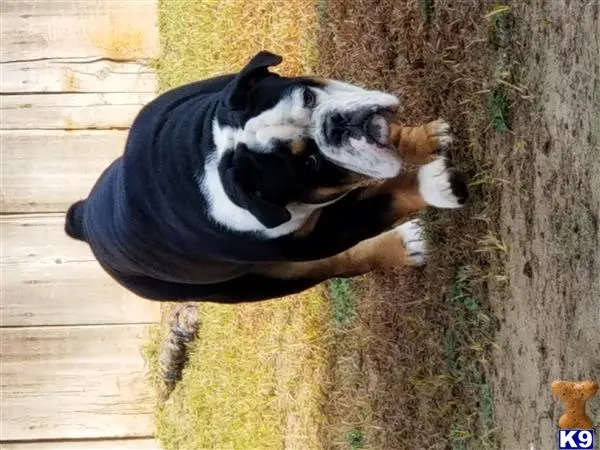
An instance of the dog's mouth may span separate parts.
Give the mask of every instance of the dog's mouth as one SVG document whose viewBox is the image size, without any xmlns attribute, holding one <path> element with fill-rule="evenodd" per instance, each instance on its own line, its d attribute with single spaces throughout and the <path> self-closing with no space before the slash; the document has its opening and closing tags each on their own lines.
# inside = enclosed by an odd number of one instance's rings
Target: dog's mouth
<svg viewBox="0 0 600 450">
<path fill-rule="evenodd" d="M 351 139 L 359 140 L 366 139 L 369 143 L 384 147 L 389 147 L 389 121 L 393 116 L 393 110 L 386 108 L 369 108 L 360 111 L 346 112 L 336 112 L 327 116 L 323 124 L 323 135 L 329 144 L 335 146 L 341 146 Z"/>
<path fill-rule="evenodd" d="M 326 157 L 349 170 L 377 178 L 389 178 L 397 175 L 401 165 L 397 152 L 390 143 L 390 125 L 395 115 L 395 108 L 371 105 L 357 110 L 329 113 L 323 122 L 321 133 L 323 144 L 321 148 Z"/>
<path fill-rule="evenodd" d="M 390 146 L 389 140 L 390 136 L 390 127 L 389 123 L 392 118 L 394 113 L 390 110 L 384 110 L 386 109 L 375 112 L 366 118 L 363 123 L 363 131 L 368 140 L 372 141 L 381 146 L 388 147 Z"/>
</svg>

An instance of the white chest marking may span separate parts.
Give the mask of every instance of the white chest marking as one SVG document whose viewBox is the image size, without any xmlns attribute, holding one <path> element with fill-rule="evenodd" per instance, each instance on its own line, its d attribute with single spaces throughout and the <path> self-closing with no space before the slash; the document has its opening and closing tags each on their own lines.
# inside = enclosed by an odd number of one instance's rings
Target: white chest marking
<svg viewBox="0 0 600 450">
<path fill-rule="evenodd" d="M 220 158 L 215 155 L 206 163 L 204 176 L 200 177 L 197 181 L 207 201 L 210 215 L 216 222 L 229 229 L 240 232 L 253 232 L 268 238 L 275 238 L 292 233 L 299 229 L 316 209 L 326 206 L 326 204 L 290 204 L 286 208 L 292 216 L 291 220 L 274 228 L 268 229 L 255 216 L 245 209 L 238 206 L 227 195 L 222 184 L 218 170 L 218 162 Z"/>
<path fill-rule="evenodd" d="M 267 148 L 265 141 L 283 134 L 288 138 L 295 133 L 301 133 L 301 126 L 310 123 L 310 117 L 299 108 L 294 107 L 295 99 L 291 98 L 283 101 L 275 107 L 249 120 L 244 129 L 238 129 L 228 126 L 221 126 L 216 119 L 213 123 L 213 137 L 216 151 L 205 163 L 204 176 L 198 177 L 197 182 L 207 201 L 210 215 L 216 222 L 231 230 L 242 232 L 253 232 L 269 238 L 274 238 L 290 234 L 302 227 L 313 212 L 327 204 L 289 204 L 286 209 L 290 212 L 292 218 L 287 222 L 277 227 L 270 229 L 266 227 L 251 213 L 235 204 L 226 193 L 221 181 L 218 169 L 219 162 L 223 154 L 228 150 L 234 149 L 238 143 L 244 143 L 250 147 Z"/>
</svg>

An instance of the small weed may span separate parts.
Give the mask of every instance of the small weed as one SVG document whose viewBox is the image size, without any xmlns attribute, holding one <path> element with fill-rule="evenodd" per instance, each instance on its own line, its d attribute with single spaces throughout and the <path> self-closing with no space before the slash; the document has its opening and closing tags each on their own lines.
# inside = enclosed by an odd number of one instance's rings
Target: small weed
<svg viewBox="0 0 600 450">
<path fill-rule="evenodd" d="M 488 33 L 488 45 L 495 50 L 506 47 L 509 30 L 509 21 L 510 7 L 505 5 L 498 5 L 485 15 L 485 17 L 489 22 Z"/>
<path fill-rule="evenodd" d="M 510 6 L 504 5 L 495 5 L 484 17 L 489 20 L 499 20 L 499 18 L 504 17 L 510 10 Z"/>
<path fill-rule="evenodd" d="M 491 124 L 495 130 L 504 133 L 509 131 L 508 122 L 508 98 L 502 86 L 496 86 L 492 91 L 490 99 L 488 103 L 488 110 L 491 117 Z"/>
<path fill-rule="evenodd" d="M 467 450 L 467 441 L 472 435 L 467 431 L 461 430 L 457 424 L 453 424 L 450 431 L 449 442 L 452 450 Z"/>
<path fill-rule="evenodd" d="M 430 245 L 437 245 L 440 241 L 440 235 L 439 231 L 436 226 L 437 224 L 437 219 L 440 213 L 431 208 L 427 208 L 419 213 L 419 218 L 421 223 L 423 235 L 426 241 Z"/>
<path fill-rule="evenodd" d="M 315 7 L 317 14 L 318 20 L 321 21 L 325 20 L 327 16 L 327 0 L 315 0 Z"/>
<path fill-rule="evenodd" d="M 469 287 L 470 282 L 466 268 L 462 267 L 458 269 L 447 300 L 453 305 L 453 312 L 451 325 L 447 331 L 444 348 L 449 370 L 454 377 L 457 388 L 470 393 L 475 399 L 474 403 L 478 405 L 477 410 L 473 412 L 472 417 L 466 416 L 458 423 L 454 423 L 449 430 L 449 442 L 452 450 L 461 450 L 469 448 L 488 448 L 493 445 L 491 434 L 494 428 L 493 403 L 491 390 L 490 386 L 486 383 L 480 361 L 482 352 L 490 341 L 491 327 L 491 320 L 483 311 L 480 303 L 472 294 Z"/>
<path fill-rule="evenodd" d="M 479 249 L 476 251 L 481 252 L 494 253 L 499 252 L 505 254 L 509 252 L 509 246 L 502 239 L 497 237 L 490 230 L 486 235 L 479 240 Z"/>
<path fill-rule="evenodd" d="M 498 185 L 507 184 L 508 182 L 507 180 L 503 179 L 493 176 L 489 171 L 483 171 L 476 174 L 472 177 L 472 181 L 469 183 L 469 187 L 473 188 L 473 187 L 489 185 Z"/>
<path fill-rule="evenodd" d="M 327 284 L 329 294 L 332 300 L 333 316 L 336 326 L 342 326 L 354 317 L 356 308 L 356 297 L 352 289 L 350 279 L 338 278 L 330 280 Z"/>
<path fill-rule="evenodd" d="M 479 424 L 480 428 L 486 430 L 492 430 L 494 427 L 494 420 L 493 399 L 490 385 L 486 383 L 479 385 L 480 391 L 480 405 L 478 415 L 480 423 Z"/>
<path fill-rule="evenodd" d="M 435 11 L 434 0 L 420 0 L 420 6 L 421 20 L 424 25 L 430 24 L 434 15 Z"/>
<path fill-rule="evenodd" d="M 348 433 L 346 440 L 348 445 L 351 450 L 356 450 L 364 448 L 365 444 L 365 439 L 363 434 L 360 430 L 354 429 Z"/>
</svg>

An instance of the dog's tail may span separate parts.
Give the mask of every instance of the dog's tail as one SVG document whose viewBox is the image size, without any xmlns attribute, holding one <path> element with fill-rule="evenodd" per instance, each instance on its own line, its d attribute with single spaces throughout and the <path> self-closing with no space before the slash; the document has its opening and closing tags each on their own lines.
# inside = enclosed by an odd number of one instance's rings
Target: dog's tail
<svg viewBox="0 0 600 450">
<path fill-rule="evenodd" d="M 85 208 L 85 200 L 81 200 L 71 205 L 66 214 L 65 229 L 66 234 L 72 238 L 83 241 L 86 241 L 85 236 L 83 224 L 84 220 Z"/>
</svg>

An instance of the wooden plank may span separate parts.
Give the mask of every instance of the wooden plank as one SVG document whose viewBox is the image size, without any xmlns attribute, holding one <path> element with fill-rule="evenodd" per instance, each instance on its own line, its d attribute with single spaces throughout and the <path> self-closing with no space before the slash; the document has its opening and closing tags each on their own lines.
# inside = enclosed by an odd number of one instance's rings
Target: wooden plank
<svg viewBox="0 0 600 450">
<path fill-rule="evenodd" d="M 113 440 L 98 440 L 72 441 L 56 442 L 58 441 L 33 443 L 25 442 L 15 442 L 6 444 L 2 444 L 2 450 L 160 450 L 160 445 L 156 440 L 152 439 L 129 439 L 123 440 L 119 439 Z"/>
<path fill-rule="evenodd" d="M 0 260 L 0 272 L 2 276 L 2 301 L 0 305 L 1 326 L 54 325 L 115 323 L 140 323 L 157 322 L 160 317 L 160 303 L 140 299 L 122 288 L 103 271 L 95 260 L 87 244 L 70 239 L 63 231 L 64 214 L 47 215 L 20 215 L 0 217 L 2 252 Z"/>
<path fill-rule="evenodd" d="M 58 95 L 54 94 L 12 95 L 5 95 L 0 98 L 2 115 L 0 129 L 64 129 L 68 130 L 85 129 L 119 129 L 128 128 L 142 106 L 152 100 L 155 96 L 150 93 L 81 93 Z"/>
<path fill-rule="evenodd" d="M 4 62 L 59 57 L 106 57 L 119 60 L 155 57 L 158 53 L 158 40 L 156 6 L 156 0 L 102 0 L 3 0 L 0 4 L 0 39 L 1 43 L 0 60 Z"/>
<path fill-rule="evenodd" d="M 140 350 L 147 338 L 147 327 L 142 325 L 113 325 L 109 326 L 8 328 L 0 329 L 1 342 L 0 387 L 3 393 L 2 440 L 22 440 L 129 437 L 136 436 L 151 437 L 153 432 L 152 419 L 153 401 L 145 379 L 144 363 Z"/>
<path fill-rule="evenodd" d="M 2 188 L 0 198 L 0 213 L 51 212 L 64 212 L 75 201 L 86 197 L 103 170 L 116 158 L 123 153 L 128 131 L 113 130 L 80 130 L 71 132 L 59 130 L 0 130 L 0 147 L 2 151 L 0 162 L 0 172 L 2 176 Z"/>
<path fill-rule="evenodd" d="M 1 93 L 56 92 L 154 92 L 157 84 L 155 74 L 146 64 L 134 62 L 119 62 L 86 58 L 73 58 L 71 59 L 54 59 L 0 64 L 0 89 Z"/>
</svg>

